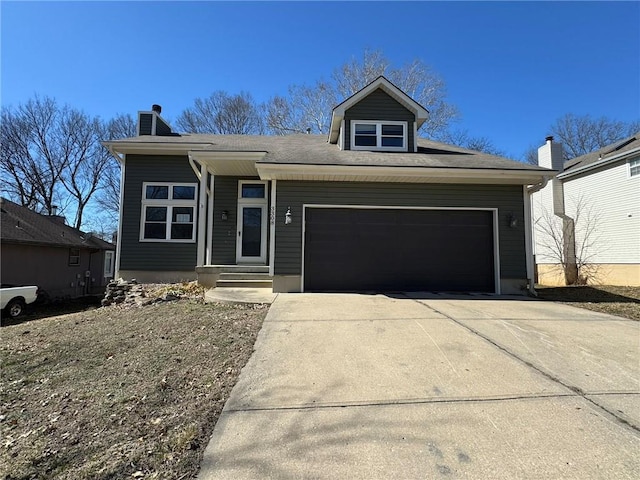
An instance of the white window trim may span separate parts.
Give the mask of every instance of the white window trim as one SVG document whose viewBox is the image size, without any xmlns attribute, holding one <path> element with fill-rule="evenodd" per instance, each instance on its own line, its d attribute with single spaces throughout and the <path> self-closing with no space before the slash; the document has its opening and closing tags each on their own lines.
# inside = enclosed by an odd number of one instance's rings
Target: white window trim
<svg viewBox="0 0 640 480">
<path fill-rule="evenodd" d="M 408 122 L 404 121 L 392 121 L 370 120 L 351 120 L 350 127 L 351 150 L 379 151 L 402 152 L 408 152 Z M 381 145 L 382 133 L 382 125 L 403 125 L 403 143 L 402 147 L 384 147 Z M 376 146 L 356 146 L 355 143 L 355 124 L 372 124 L 376 125 Z"/>
<path fill-rule="evenodd" d="M 240 180 L 238 183 L 238 202 L 251 203 L 267 203 L 268 195 L 268 181 L 256 180 Z M 246 184 L 260 184 L 264 185 L 264 197 L 242 197 L 242 186 Z"/>
<path fill-rule="evenodd" d="M 269 194 L 268 181 L 256 180 L 238 180 L 237 207 L 237 230 L 238 234 L 236 237 L 236 263 L 255 263 L 262 266 L 266 263 L 267 229 L 269 228 L 267 211 Z M 242 207 L 258 207 L 262 208 L 261 252 L 259 257 L 242 257 L 241 253 L 242 245 Z M 242 197 L 242 186 L 245 184 L 263 184 L 265 193 L 263 198 L 249 197 Z"/>
<path fill-rule="evenodd" d="M 629 178 L 633 178 L 640 177 L 640 172 L 636 174 L 632 174 L 632 169 L 633 163 L 637 163 L 637 167 L 640 168 L 640 157 L 636 157 L 636 158 L 631 159 L 627 162 L 628 166 L 628 176 Z"/>
<path fill-rule="evenodd" d="M 198 183 L 168 182 L 143 182 L 142 189 L 139 242 L 162 243 L 196 243 L 196 238 L 198 207 Z M 155 206 L 160 207 L 167 207 L 165 239 L 150 239 L 144 238 L 144 230 L 146 214 L 146 208 Z M 193 227 L 191 239 L 171 239 L 171 229 L 174 207 L 193 207 Z M 195 187 L 194 200 L 172 200 L 173 188 L 177 186 Z M 146 199 L 146 188 L 151 185 L 156 186 L 167 186 L 169 191 L 169 199 Z"/>
<path fill-rule="evenodd" d="M 104 278 L 113 278 L 114 274 L 115 260 L 115 251 L 110 250 L 106 250 L 108 251 L 105 251 L 104 262 L 103 274 Z M 108 265 L 107 258 L 111 256 L 110 269 L 106 269 L 109 264 Z"/>
</svg>

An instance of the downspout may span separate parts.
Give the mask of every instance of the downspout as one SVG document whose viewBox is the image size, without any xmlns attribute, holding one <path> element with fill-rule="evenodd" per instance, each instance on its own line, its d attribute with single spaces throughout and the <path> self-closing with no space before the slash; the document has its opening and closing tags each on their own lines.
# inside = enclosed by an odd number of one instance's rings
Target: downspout
<svg viewBox="0 0 640 480">
<path fill-rule="evenodd" d="M 534 266 L 532 230 L 532 208 L 531 195 L 545 188 L 549 181 L 548 177 L 543 177 L 542 181 L 538 183 L 524 188 L 524 202 L 525 224 L 525 239 L 526 265 L 528 288 L 529 293 L 535 297 L 539 296 L 535 290 L 534 277 Z"/>
</svg>

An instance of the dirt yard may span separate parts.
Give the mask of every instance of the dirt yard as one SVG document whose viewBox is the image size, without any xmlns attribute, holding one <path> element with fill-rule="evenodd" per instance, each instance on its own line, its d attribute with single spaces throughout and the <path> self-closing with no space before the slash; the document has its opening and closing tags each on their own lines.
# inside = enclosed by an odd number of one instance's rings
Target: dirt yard
<svg viewBox="0 0 640 480">
<path fill-rule="evenodd" d="M 7 479 L 184 479 L 195 478 L 202 455 L 221 410 L 241 370 L 251 355 L 256 337 L 267 311 L 267 306 L 208 304 L 192 299 L 152 304 L 144 307 L 114 306 L 47 318 L 40 318 L 2 327 L 0 345 L 0 478 Z"/>
<path fill-rule="evenodd" d="M 557 287 L 541 287 L 535 288 L 540 298 L 546 300 L 559 302 L 599 312 L 606 313 L 640 321 L 640 287 L 604 286 L 579 286 Z"/>
</svg>

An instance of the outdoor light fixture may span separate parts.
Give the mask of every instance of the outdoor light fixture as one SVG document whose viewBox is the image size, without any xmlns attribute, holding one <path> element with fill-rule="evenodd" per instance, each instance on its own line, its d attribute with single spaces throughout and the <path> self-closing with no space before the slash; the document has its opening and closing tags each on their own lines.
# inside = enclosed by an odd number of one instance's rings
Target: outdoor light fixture
<svg viewBox="0 0 640 480">
<path fill-rule="evenodd" d="M 227 210 L 223 210 L 221 216 L 221 220 L 223 221 L 227 221 L 228 219 L 228 212 Z"/>
<path fill-rule="evenodd" d="M 509 226 L 510 228 L 514 228 L 517 227 L 518 221 L 514 214 L 510 212 L 509 217 Z"/>
<path fill-rule="evenodd" d="M 285 215 L 285 225 L 288 225 L 292 223 L 292 216 L 291 211 L 289 206 L 288 208 Z"/>
</svg>

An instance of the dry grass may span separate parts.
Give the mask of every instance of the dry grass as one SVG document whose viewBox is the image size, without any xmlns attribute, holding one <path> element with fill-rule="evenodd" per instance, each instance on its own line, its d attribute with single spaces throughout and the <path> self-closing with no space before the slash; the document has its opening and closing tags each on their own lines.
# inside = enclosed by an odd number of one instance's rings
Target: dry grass
<svg viewBox="0 0 640 480">
<path fill-rule="evenodd" d="M 267 306 L 206 305 L 196 300 L 182 300 L 143 307 L 108 307 L 6 326 L 1 329 L 0 355 L 2 374 L 0 381 L 0 479 L 33 479 L 195 478 L 201 457 L 223 405 L 241 370 L 251 354 L 257 333 L 267 312 Z"/>
<path fill-rule="evenodd" d="M 540 287 L 536 288 L 540 299 L 559 302 L 599 312 L 606 313 L 640 321 L 640 287 L 606 286 L 570 286 L 566 287 Z"/>
</svg>

